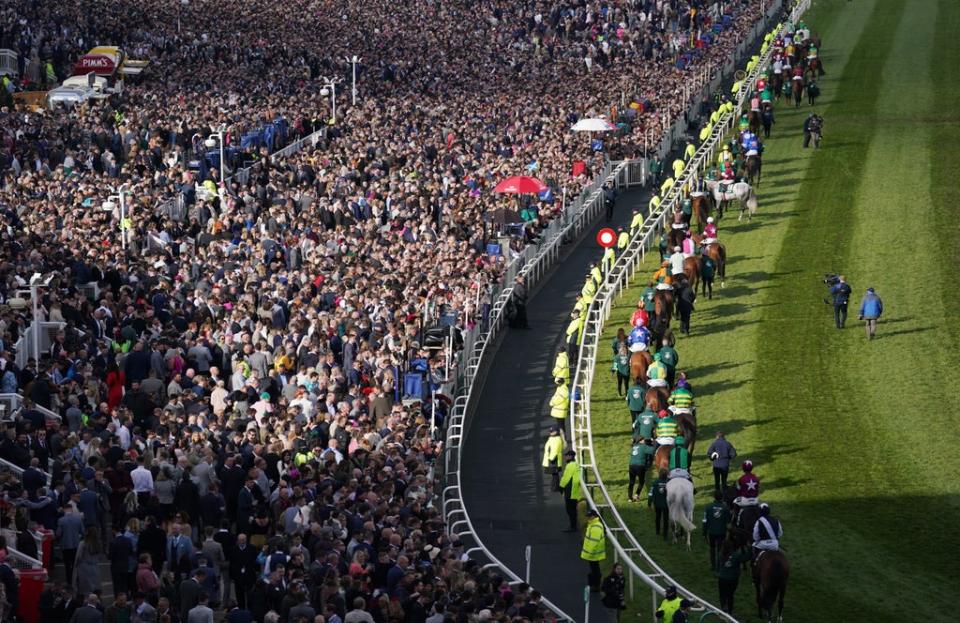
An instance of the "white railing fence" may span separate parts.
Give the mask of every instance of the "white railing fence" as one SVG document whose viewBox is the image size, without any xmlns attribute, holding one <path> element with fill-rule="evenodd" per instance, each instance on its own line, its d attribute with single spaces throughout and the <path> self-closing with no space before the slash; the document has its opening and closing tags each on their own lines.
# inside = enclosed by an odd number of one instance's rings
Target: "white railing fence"
<svg viewBox="0 0 960 623">
<path fill-rule="evenodd" d="M 472 524 L 461 495 L 461 459 L 462 443 L 466 430 L 469 407 L 474 397 L 474 382 L 491 344 L 495 342 L 505 325 L 504 309 L 513 293 L 514 276 L 523 275 L 528 288 L 533 288 L 560 257 L 561 249 L 565 241 L 574 239 L 598 217 L 604 206 L 604 195 L 602 187 L 604 183 L 617 184 L 627 164 L 608 162 L 592 184 L 566 208 L 562 216 L 551 223 L 541 236 L 539 245 L 529 246 L 522 255 L 508 265 L 504 280 L 494 297 L 488 327 L 478 327 L 465 336 L 461 370 L 461 378 L 447 425 L 443 483 L 441 502 L 448 533 L 474 544 L 466 552 L 471 556 L 489 561 L 483 566 L 496 568 L 513 583 L 522 582 L 521 578 L 498 559 L 483 545 Z M 544 603 L 562 622 L 575 620 L 544 598 Z"/>
<path fill-rule="evenodd" d="M 727 131 L 733 128 L 747 100 L 751 86 L 770 62 L 773 50 L 771 45 L 747 77 L 737 96 L 734 110 L 722 116 L 710 137 L 701 145 L 672 189 L 667 193 L 657 211 L 649 215 L 640 231 L 633 237 L 628 247 L 618 258 L 589 308 L 584 330 L 584 335 L 573 378 L 570 427 L 572 440 L 582 471 L 583 488 L 589 506 L 599 512 L 605 521 L 608 542 L 612 546 L 615 560 L 621 561 L 628 570 L 630 595 L 632 599 L 636 578 L 651 589 L 653 609 L 657 606 L 658 595 L 662 595 L 668 585 L 676 586 L 680 595 L 695 602 L 697 610 L 732 623 L 735 619 L 678 584 L 645 551 L 620 514 L 602 479 L 595 459 L 591 424 L 590 395 L 604 323 L 609 317 L 616 299 L 629 285 L 643 261 L 647 250 L 656 245 L 656 240 L 676 205 L 682 198 L 682 189 L 692 175 L 711 163 Z M 791 13 L 794 22 L 809 8 L 810 0 L 802 0 Z M 768 18 L 776 17 L 779 5 L 771 7 Z"/>
</svg>

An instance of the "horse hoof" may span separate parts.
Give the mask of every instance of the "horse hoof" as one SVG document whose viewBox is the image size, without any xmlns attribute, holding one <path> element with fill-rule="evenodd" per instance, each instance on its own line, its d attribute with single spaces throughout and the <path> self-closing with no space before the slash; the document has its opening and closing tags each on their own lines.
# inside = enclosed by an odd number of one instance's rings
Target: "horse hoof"
<svg viewBox="0 0 960 623">
<path fill-rule="evenodd" d="M 720 287 L 723 288 L 725 287 L 725 282 L 723 281 L 721 281 Z"/>
</svg>

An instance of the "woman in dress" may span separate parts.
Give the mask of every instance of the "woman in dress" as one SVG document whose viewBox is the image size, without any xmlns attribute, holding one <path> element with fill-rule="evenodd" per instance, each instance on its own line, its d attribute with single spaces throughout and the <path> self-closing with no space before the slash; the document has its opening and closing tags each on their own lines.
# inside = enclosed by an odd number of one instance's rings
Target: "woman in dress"
<svg viewBox="0 0 960 623">
<path fill-rule="evenodd" d="M 72 583 L 79 595 L 88 595 L 93 592 L 101 590 L 102 586 L 100 571 L 101 564 L 104 560 L 104 549 L 101 541 L 99 528 L 91 526 L 86 528 L 83 538 L 77 550 Z"/>
</svg>

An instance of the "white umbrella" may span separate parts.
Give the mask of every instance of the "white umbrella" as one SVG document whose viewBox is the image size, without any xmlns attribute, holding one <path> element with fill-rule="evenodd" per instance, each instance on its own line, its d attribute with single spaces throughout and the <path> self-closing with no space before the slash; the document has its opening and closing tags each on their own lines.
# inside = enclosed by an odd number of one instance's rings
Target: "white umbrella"
<svg viewBox="0 0 960 623">
<path fill-rule="evenodd" d="M 599 118 L 585 118 L 579 120 L 572 128 L 573 131 L 578 132 L 598 132 L 613 131 L 617 129 L 615 125 L 605 119 Z"/>
</svg>

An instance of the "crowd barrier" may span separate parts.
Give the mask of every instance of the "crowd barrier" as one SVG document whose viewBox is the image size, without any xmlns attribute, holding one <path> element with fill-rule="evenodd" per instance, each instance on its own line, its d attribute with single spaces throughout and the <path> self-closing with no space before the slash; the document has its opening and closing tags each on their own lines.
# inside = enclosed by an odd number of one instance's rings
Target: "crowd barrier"
<svg viewBox="0 0 960 623">
<path fill-rule="evenodd" d="M 672 189 L 667 193 L 658 209 L 649 215 L 639 232 L 632 238 L 627 248 L 617 259 L 589 308 L 571 389 L 570 419 L 568 424 L 582 474 L 583 490 L 590 508 L 598 511 L 604 519 L 607 539 L 613 550 L 615 560 L 623 563 L 629 577 L 629 593 L 633 598 L 635 578 L 651 589 L 652 607 L 656 611 L 658 596 L 663 594 L 667 585 L 674 585 L 681 596 L 694 602 L 696 610 L 724 621 L 735 623 L 735 619 L 677 583 L 646 552 L 618 511 L 602 479 L 594 458 L 590 406 L 590 395 L 604 324 L 609 317 L 616 299 L 632 280 L 643 261 L 647 249 L 656 248 L 656 242 L 676 206 L 682 199 L 682 189 L 692 175 L 697 174 L 712 162 L 727 132 L 735 126 L 741 111 L 748 102 L 750 87 L 772 59 L 772 46 L 768 47 L 735 96 L 735 109 L 722 116 L 710 137 L 701 145 Z M 811 0 L 803 0 L 792 11 L 791 20 L 795 22 L 809 7 Z M 767 15 L 767 24 L 775 20 L 783 3 L 773 3 Z M 751 47 L 745 43 L 739 51 L 742 57 Z M 764 26 L 758 32 L 758 39 L 767 30 Z"/>
</svg>

